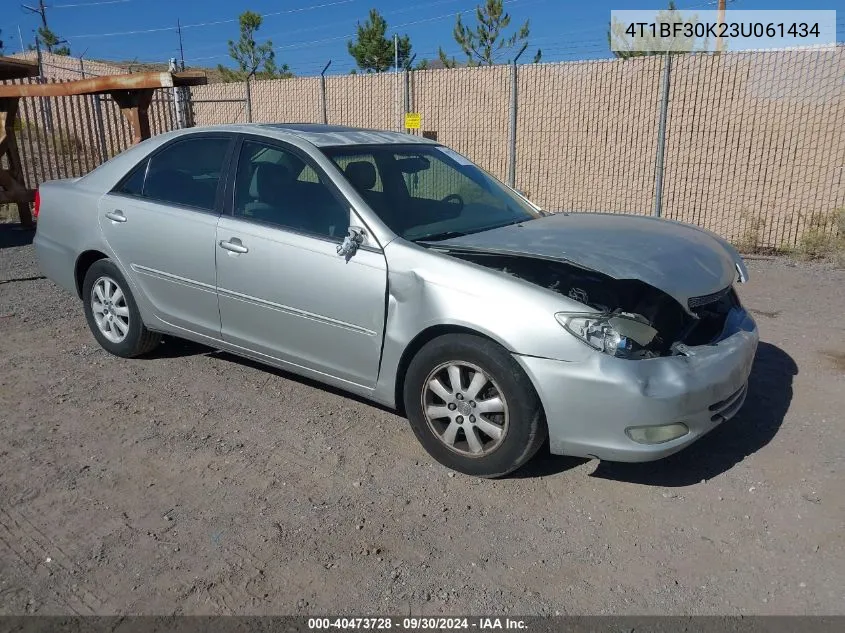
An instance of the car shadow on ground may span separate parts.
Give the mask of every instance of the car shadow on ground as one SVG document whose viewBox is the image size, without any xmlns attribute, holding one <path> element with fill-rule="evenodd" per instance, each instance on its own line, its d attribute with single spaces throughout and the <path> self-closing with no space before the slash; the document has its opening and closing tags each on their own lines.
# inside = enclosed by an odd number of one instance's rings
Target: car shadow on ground
<svg viewBox="0 0 845 633">
<path fill-rule="evenodd" d="M 727 471 L 746 457 L 768 444 L 780 428 L 792 400 L 792 382 L 799 369 L 791 356 L 775 345 L 760 342 L 749 382 L 749 389 L 745 404 L 736 417 L 720 426 L 681 452 L 656 462 L 638 463 L 599 462 L 591 476 L 600 478 L 654 486 L 679 487 L 693 485 Z M 401 417 L 402 413 L 348 392 L 296 374 L 196 343 L 172 337 L 164 337 L 164 343 L 151 354 L 150 358 L 169 358 L 198 355 L 214 355 L 219 359 L 253 368 L 370 406 Z M 586 459 L 553 455 L 549 453 L 548 442 L 529 463 L 507 477 L 517 479 L 546 477 L 556 475 L 584 464 Z"/>
<path fill-rule="evenodd" d="M 161 345 L 157 347 L 150 353 L 143 357 L 151 359 L 176 358 L 203 355 L 215 355 L 223 353 L 211 347 L 198 343 L 184 339 L 168 336 L 163 336 Z"/>
<path fill-rule="evenodd" d="M 662 460 L 645 463 L 623 463 L 601 462 L 591 476 L 607 479 L 654 486 L 681 487 L 693 485 L 723 473 L 770 442 L 782 424 L 793 397 L 793 380 L 799 369 L 792 357 L 776 345 L 760 342 L 749 382 L 749 389 L 745 404 L 735 418 L 721 425 L 686 449 Z"/>
<path fill-rule="evenodd" d="M 35 230 L 31 228 L 23 228 L 19 223 L 0 223 L 0 249 L 26 246 L 32 243 L 35 234 Z"/>
<path fill-rule="evenodd" d="M 148 355 L 149 359 L 170 358 L 205 355 L 243 366 L 248 367 L 317 389 L 340 396 L 347 399 L 366 404 L 371 407 L 399 415 L 395 410 L 346 391 L 294 373 L 204 345 L 190 341 L 169 336 L 165 336 L 161 345 Z"/>
</svg>

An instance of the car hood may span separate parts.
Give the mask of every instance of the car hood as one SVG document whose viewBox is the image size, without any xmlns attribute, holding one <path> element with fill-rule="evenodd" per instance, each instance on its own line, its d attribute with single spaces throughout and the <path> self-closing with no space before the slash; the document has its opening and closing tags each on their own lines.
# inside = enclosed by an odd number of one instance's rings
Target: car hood
<svg viewBox="0 0 845 633">
<path fill-rule="evenodd" d="M 530 221 L 437 242 L 437 248 L 461 249 L 519 255 L 564 261 L 591 269 L 617 279 L 636 279 L 655 287 L 675 298 L 689 312 L 689 299 L 715 293 L 731 285 L 739 275 L 742 281 L 748 276 L 739 254 L 725 241 L 708 231 L 677 222 L 644 216 L 586 213 L 558 213 Z"/>
</svg>

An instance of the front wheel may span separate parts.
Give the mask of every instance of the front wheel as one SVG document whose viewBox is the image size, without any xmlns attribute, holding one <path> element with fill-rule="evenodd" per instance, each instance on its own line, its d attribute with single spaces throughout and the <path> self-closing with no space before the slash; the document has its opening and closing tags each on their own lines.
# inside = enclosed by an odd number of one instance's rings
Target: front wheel
<svg viewBox="0 0 845 633">
<path fill-rule="evenodd" d="M 108 259 L 101 259 L 92 264 L 85 276 L 83 283 L 83 298 L 85 315 L 90 329 L 101 346 L 107 351 L 115 355 L 126 358 L 136 357 L 152 351 L 160 342 L 160 335 L 146 329 L 141 319 L 137 305 L 126 281 L 117 266 Z"/>
<path fill-rule="evenodd" d="M 545 440 L 547 432 L 541 404 L 532 384 L 522 369 L 505 349 L 490 340 L 475 335 L 451 334 L 433 339 L 419 351 L 408 367 L 404 388 L 405 409 L 415 434 L 428 453 L 443 465 L 462 473 L 484 477 L 499 477 L 518 469 L 534 455 Z"/>
</svg>

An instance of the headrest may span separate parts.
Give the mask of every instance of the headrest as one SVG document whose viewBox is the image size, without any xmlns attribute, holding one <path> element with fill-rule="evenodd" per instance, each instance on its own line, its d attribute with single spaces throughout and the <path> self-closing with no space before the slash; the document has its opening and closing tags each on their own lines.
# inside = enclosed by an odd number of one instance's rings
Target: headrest
<svg viewBox="0 0 845 633">
<path fill-rule="evenodd" d="M 255 188 L 258 200 L 265 201 L 273 200 L 281 197 L 285 195 L 285 191 L 290 184 L 291 176 L 289 171 L 285 166 L 271 163 L 264 162 L 257 165 L 255 172 Z"/>
<path fill-rule="evenodd" d="M 357 190 L 372 190 L 376 183 L 376 171 L 373 163 L 366 161 L 355 161 L 348 164 L 344 171 L 346 177 Z"/>
<path fill-rule="evenodd" d="M 146 196 L 181 202 L 186 198 L 190 198 L 190 192 L 194 190 L 196 183 L 190 175 L 184 172 L 173 169 L 162 169 L 160 170 L 152 170 L 148 175 L 146 180 L 144 192 Z"/>
</svg>

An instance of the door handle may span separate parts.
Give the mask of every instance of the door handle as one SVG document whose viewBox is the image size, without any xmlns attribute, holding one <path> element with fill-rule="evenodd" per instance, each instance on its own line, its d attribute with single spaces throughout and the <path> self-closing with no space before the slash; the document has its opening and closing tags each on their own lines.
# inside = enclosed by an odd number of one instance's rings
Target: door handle
<svg viewBox="0 0 845 633">
<path fill-rule="evenodd" d="M 228 241 L 222 240 L 219 242 L 219 246 L 224 249 L 232 252 L 242 254 L 247 253 L 249 249 L 245 246 L 242 243 L 238 238 L 232 238 Z"/>
<path fill-rule="evenodd" d="M 123 223 L 127 221 L 127 219 L 121 210 L 113 210 L 115 211 L 106 212 L 105 217 L 116 223 Z"/>
</svg>

